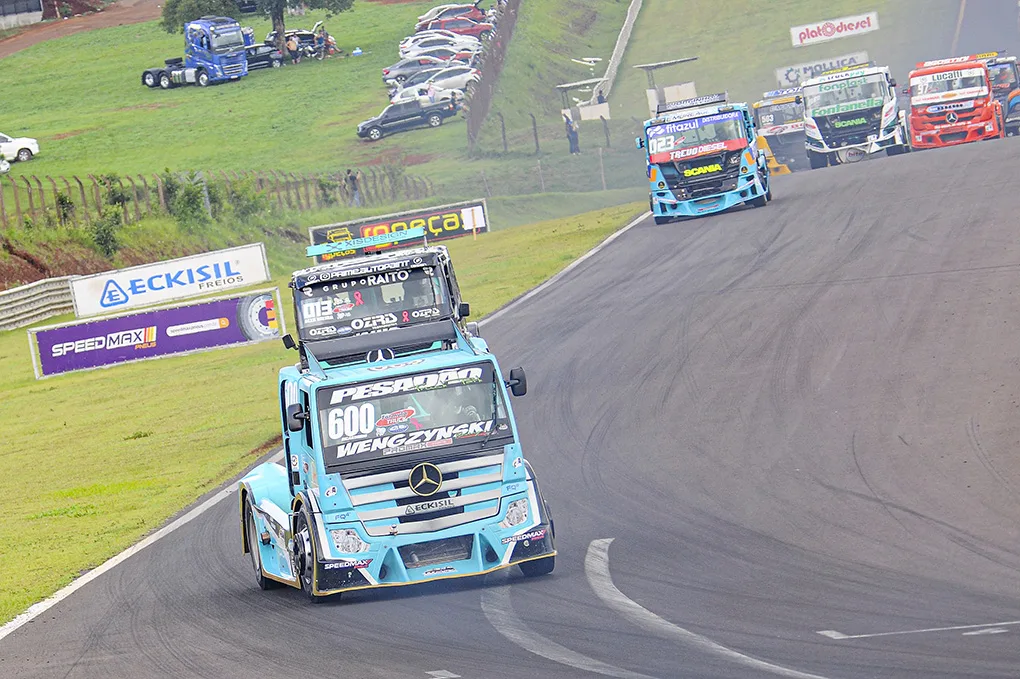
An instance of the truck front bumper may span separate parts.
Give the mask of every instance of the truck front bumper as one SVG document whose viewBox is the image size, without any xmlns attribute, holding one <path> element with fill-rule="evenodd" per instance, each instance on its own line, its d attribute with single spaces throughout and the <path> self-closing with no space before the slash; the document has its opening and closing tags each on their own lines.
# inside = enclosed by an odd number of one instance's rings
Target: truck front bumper
<svg viewBox="0 0 1020 679">
<path fill-rule="evenodd" d="M 766 191 L 760 173 L 739 176 L 736 189 L 709 196 L 688 200 L 677 200 L 670 191 L 665 197 L 658 196 L 659 191 L 652 194 L 651 201 L 653 216 L 660 219 L 667 219 L 693 217 L 721 212 L 762 196 Z"/>
</svg>

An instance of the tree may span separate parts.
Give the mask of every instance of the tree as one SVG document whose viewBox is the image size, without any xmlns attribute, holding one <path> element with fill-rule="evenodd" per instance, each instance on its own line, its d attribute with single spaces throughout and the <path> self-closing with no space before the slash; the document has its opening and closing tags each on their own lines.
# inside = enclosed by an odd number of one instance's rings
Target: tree
<svg viewBox="0 0 1020 679">
<path fill-rule="evenodd" d="M 231 17 L 238 14 L 238 6 L 235 0 L 166 0 L 163 6 L 161 26 L 167 33 L 183 33 L 184 24 L 204 16 L 224 16 Z"/>
<path fill-rule="evenodd" d="M 276 45 L 280 50 L 285 52 L 285 9 L 289 6 L 299 6 L 303 5 L 311 9 L 326 9 L 328 18 L 352 8 L 354 0 L 294 0 L 256 0 L 258 12 L 270 18 L 276 35 Z"/>
</svg>

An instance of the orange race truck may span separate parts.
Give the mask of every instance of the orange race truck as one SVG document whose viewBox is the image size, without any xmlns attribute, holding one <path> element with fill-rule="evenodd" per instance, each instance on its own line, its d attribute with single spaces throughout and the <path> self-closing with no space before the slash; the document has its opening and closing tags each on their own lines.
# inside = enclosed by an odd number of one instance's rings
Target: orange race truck
<svg viewBox="0 0 1020 679">
<path fill-rule="evenodd" d="M 973 55 L 920 62 L 909 76 L 910 113 L 908 117 L 912 149 L 923 149 L 941 147 L 1005 136 L 1002 104 L 994 96 L 986 63 L 978 58 L 982 55 Z"/>
</svg>

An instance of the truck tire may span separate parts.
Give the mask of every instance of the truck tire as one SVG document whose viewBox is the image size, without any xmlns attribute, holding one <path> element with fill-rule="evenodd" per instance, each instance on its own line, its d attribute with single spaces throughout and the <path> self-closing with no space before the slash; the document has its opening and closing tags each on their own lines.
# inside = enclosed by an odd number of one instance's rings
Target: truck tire
<svg viewBox="0 0 1020 679">
<path fill-rule="evenodd" d="M 768 198 L 766 194 L 750 200 L 748 201 L 751 206 L 756 208 L 765 207 L 768 203 Z"/>
<path fill-rule="evenodd" d="M 519 567 L 525 577 L 537 577 L 547 575 L 553 571 L 555 566 L 555 555 L 531 561 L 527 561 L 519 564 Z"/>
<path fill-rule="evenodd" d="M 206 87 L 210 85 L 210 80 L 208 74 L 205 70 L 199 70 L 196 76 L 196 82 L 198 86 L 202 87 Z"/>
<path fill-rule="evenodd" d="M 295 523 L 294 540 L 294 571 L 299 581 L 300 588 L 311 603 L 316 604 L 325 602 L 326 597 L 314 595 L 312 591 L 312 579 L 314 575 L 314 563 L 316 559 L 314 543 L 314 539 L 311 534 L 311 529 L 305 512 L 303 509 L 298 515 Z"/>
<path fill-rule="evenodd" d="M 376 141 L 380 140 L 383 136 L 383 132 L 381 128 L 377 127 L 371 127 L 367 132 L 367 138 L 371 141 Z"/>
<path fill-rule="evenodd" d="M 807 154 L 811 170 L 812 169 L 818 169 L 826 167 L 828 163 L 827 155 L 808 151 Z"/>
<path fill-rule="evenodd" d="M 442 123 L 442 117 L 437 113 L 433 113 L 428 116 L 427 121 L 428 126 L 434 128 L 439 127 Z"/>
<path fill-rule="evenodd" d="M 173 88 L 173 83 L 169 73 L 164 71 L 159 73 L 159 88 L 166 90 Z"/>
<path fill-rule="evenodd" d="M 158 84 L 157 78 L 155 74 L 151 71 L 147 71 L 143 73 L 142 80 L 142 84 L 150 88 L 155 88 Z"/>
</svg>

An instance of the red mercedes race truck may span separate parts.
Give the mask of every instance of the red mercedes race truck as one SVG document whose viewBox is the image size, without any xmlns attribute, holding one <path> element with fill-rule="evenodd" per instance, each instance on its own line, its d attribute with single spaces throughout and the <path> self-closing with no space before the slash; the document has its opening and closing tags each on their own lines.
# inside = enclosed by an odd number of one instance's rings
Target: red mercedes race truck
<svg viewBox="0 0 1020 679">
<path fill-rule="evenodd" d="M 920 62 L 909 76 L 910 113 L 909 120 L 911 147 L 917 149 L 941 147 L 1005 136 L 1002 105 L 995 97 L 991 85 L 987 65 L 975 55 Z"/>
</svg>

